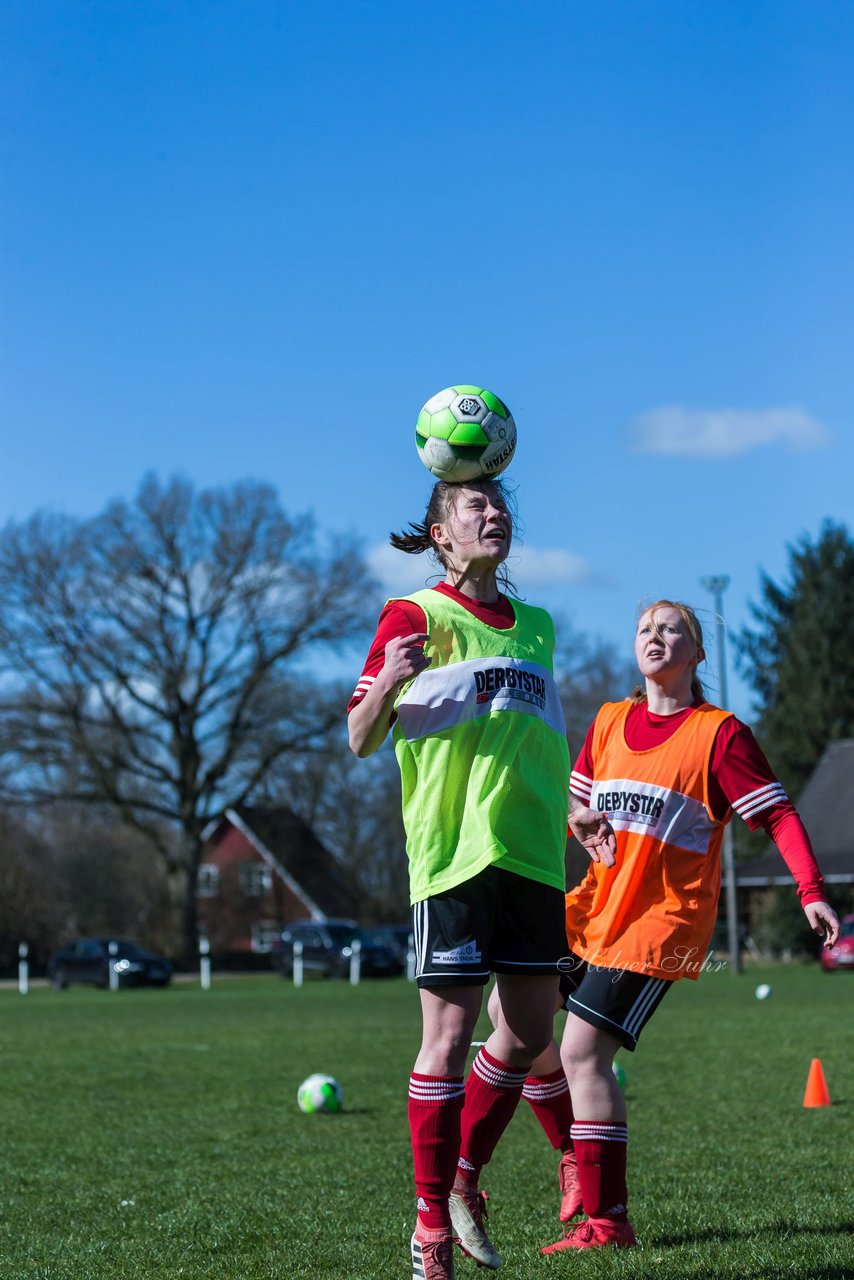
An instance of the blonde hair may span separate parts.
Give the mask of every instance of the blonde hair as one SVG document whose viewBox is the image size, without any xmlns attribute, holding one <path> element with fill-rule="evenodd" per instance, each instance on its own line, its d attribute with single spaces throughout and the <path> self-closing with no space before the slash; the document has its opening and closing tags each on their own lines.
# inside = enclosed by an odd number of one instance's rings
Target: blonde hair
<svg viewBox="0 0 854 1280">
<path fill-rule="evenodd" d="M 638 613 L 638 621 L 648 614 L 654 626 L 654 613 L 661 608 L 671 608 L 679 612 L 697 649 L 701 651 L 704 647 L 702 626 L 694 610 L 687 603 L 666 599 L 660 599 L 651 604 L 642 606 Z M 692 700 L 706 700 L 705 688 L 694 670 L 691 685 Z M 647 697 L 644 685 L 637 685 L 630 696 L 631 701 L 637 703 L 645 701 Z"/>
</svg>

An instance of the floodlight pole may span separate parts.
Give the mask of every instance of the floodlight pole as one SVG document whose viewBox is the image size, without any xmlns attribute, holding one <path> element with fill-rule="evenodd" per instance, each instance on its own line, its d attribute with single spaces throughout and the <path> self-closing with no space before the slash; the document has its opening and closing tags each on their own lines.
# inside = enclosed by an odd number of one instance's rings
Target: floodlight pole
<svg viewBox="0 0 854 1280">
<path fill-rule="evenodd" d="M 722 855 L 724 882 L 726 891 L 728 947 L 731 960 L 731 971 L 737 975 L 742 970 L 739 941 L 736 876 L 731 822 L 724 828 Z M 721 706 L 728 710 L 728 691 L 725 649 L 725 627 L 723 607 L 723 593 L 730 584 L 730 578 L 724 574 L 701 578 L 701 585 L 713 595 L 716 626 L 716 644 Z"/>
</svg>

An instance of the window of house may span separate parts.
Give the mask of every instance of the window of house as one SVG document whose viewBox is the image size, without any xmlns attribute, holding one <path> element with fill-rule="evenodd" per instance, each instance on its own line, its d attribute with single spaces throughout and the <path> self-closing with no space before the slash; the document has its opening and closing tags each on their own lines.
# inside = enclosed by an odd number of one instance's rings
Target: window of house
<svg viewBox="0 0 854 1280">
<path fill-rule="evenodd" d="M 219 867 L 213 864 L 200 864 L 198 869 L 196 893 L 198 897 L 216 897 L 219 892 Z"/>
<path fill-rule="evenodd" d="M 254 953 L 269 953 L 272 949 L 274 943 L 279 937 L 281 933 L 281 926 L 272 921 L 258 921 L 251 926 L 251 948 Z"/>
<path fill-rule="evenodd" d="M 260 897 L 270 892 L 272 885 L 272 876 L 270 868 L 264 864 L 245 864 L 240 867 L 240 884 L 242 892 L 246 897 Z"/>
</svg>

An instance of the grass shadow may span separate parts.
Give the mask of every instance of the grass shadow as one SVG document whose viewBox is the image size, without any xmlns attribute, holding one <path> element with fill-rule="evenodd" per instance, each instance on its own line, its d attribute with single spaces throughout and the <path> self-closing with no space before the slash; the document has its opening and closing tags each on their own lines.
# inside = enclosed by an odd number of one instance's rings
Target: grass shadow
<svg viewBox="0 0 854 1280">
<path fill-rule="evenodd" d="M 854 1233 L 854 1221 L 845 1220 L 838 1223 L 815 1226 L 799 1226 L 783 1221 L 756 1229 L 708 1228 L 701 1231 L 661 1235 L 656 1235 L 648 1242 L 655 1247 L 676 1247 L 682 1245 L 709 1243 L 723 1243 L 745 1239 L 756 1239 L 772 1236 L 776 1239 L 788 1236 L 822 1236 L 849 1235 Z M 854 1273 L 849 1271 L 848 1280 Z"/>
<path fill-rule="evenodd" d="M 774 1266 L 767 1269 L 763 1268 L 761 1273 L 763 1280 L 851 1280 L 853 1270 L 847 1266 L 830 1266 L 817 1268 L 813 1265 L 804 1263 L 803 1268 L 796 1266 Z M 757 1274 L 756 1268 L 750 1270 L 739 1272 L 733 1275 L 732 1280 L 756 1280 Z"/>
</svg>

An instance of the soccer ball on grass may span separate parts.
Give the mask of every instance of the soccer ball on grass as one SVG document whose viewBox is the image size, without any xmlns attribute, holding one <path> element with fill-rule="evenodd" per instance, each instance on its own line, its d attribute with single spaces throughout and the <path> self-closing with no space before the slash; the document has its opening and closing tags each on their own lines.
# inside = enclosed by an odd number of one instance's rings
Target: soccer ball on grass
<svg viewBox="0 0 854 1280">
<path fill-rule="evenodd" d="M 451 483 L 462 483 L 482 478 L 492 479 L 502 473 L 512 460 L 516 445 L 517 432 L 512 414 L 499 398 L 484 388 L 466 385 L 456 385 L 439 392 L 426 402 L 417 418 L 415 435 L 419 456 L 426 467 L 437 479 Z"/>
<path fill-rule="evenodd" d="M 297 1094 L 298 1107 L 304 1114 L 327 1113 L 339 1113 L 343 1107 L 343 1090 L 337 1079 L 325 1074 L 317 1073 L 311 1075 L 300 1084 Z"/>
</svg>

